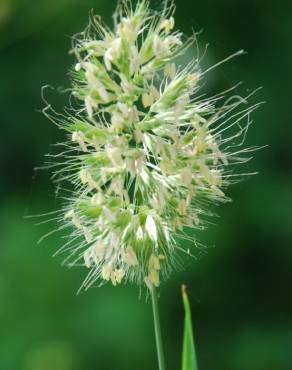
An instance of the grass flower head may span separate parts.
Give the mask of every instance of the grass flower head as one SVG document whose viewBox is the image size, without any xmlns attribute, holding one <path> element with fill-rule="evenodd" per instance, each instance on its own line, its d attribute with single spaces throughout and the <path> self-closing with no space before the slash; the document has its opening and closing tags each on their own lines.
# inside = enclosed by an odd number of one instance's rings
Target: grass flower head
<svg viewBox="0 0 292 370">
<path fill-rule="evenodd" d="M 202 229 L 211 214 L 209 204 L 226 201 L 225 188 L 233 181 L 232 166 L 246 160 L 240 155 L 249 150 L 237 148 L 242 144 L 249 122 L 249 114 L 255 107 L 248 106 L 236 111 L 247 100 L 239 97 L 228 97 L 223 93 L 209 99 L 199 93 L 201 82 L 207 71 L 201 71 L 198 57 L 183 67 L 178 62 L 179 58 L 196 43 L 196 37 L 187 38 L 180 32 L 175 30 L 174 5 L 171 1 L 166 1 L 161 12 L 151 11 L 147 0 L 140 0 L 134 8 L 129 1 L 120 1 L 114 16 L 113 30 L 103 24 L 99 17 L 93 15 L 87 29 L 73 39 L 74 44 L 72 52 L 76 58 L 76 63 L 72 71 L 72 98 L 78 107 L 57 119 L 58 125 L 68 133 L 68 141 L 64 144 L 66 149 L 62 154 L 63 159 L 55 173 L 55 181 L 64 183 L 70 182 L 74 189 L 66 199 L 60 218 L 64 227 L 71 230 L 69 240 L 59 251 L 66 253 L 66 263 L 70 266 L 84 264 L 89 271 L 82 287 L 87 288 L 97 282 L 111 281 L 114 286 L 125 281 L 133 281 L 140 285 L 159 286 L 161 280 L 167 277 L 180 259 L 181 253 L 190 254 L 183 242 L 189 238 L 185 230 L 189 228 Z"/>
</svg>

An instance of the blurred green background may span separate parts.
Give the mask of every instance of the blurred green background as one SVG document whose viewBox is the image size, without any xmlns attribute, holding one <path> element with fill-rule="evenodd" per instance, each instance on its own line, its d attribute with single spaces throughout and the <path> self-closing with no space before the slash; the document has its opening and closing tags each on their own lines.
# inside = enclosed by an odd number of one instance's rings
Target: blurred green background
<svg viewBox="0 0 292 370">
<path fill-rule="evenodd" d="M 238 58 L 209 74 L 205 91 L 210 93 L 230 87 L 242 79 L 244 85 L 237 91 L 243 93 L 263 85 L 255 100 L 264 100 L 268 103 L 254 114 L 255 123 L 249 132 L 248 145 L 270 145 L 257 153 L 248 170 L 259 170 L 259 174 L 228 190 L 234 202 L 220 207 L 217 224 L 200 236 L 210 247 L 207 254 L 187 265 L 186 270 L 174 273 L 171 280 L 162 286 L 160 302 L 168 370 L 180 369 L 183 312 L 180 296 L 181 282 L 188 285 L 193 312 L 200 370 L 292 370 L 292 342 L 291 245 L 292 237 L 291 112 L 292 2 L 281 0 L 206 0 L 202 1 L 178 0 L 177 5 L 177 26 L 190 35 L 192 27 L 196 30 L 205 29 L 199 39 L 202 48 L 210 40 L 210 47 L 203 64 L 208 66 L 242 48 L 248 51 L 247 55 Z M 0 194 L 0 370 L 148 370 L 157 368 L 150 305 L 134 286 L 106 287 L 75 295 L 85 273 L 83 269 L 66 270 L 52 254 L 62 242 L 57 235 L 37 245 L 38 238 L 50 230 L 53 225 L 34 226 L 34 220 L 24 219 L 25 215 L 51 211 L 58 207 L 48 173 L 33 171 L 44 162 L 44 154 L 51 151 L 51 145 L 62 139 L 62 134 L 38 112 L 43 106 L 40 95 L 41 87 L 46 84 L 65 87 L 69 85 L 67 72 L 73 61 L 67 52 L 70 47 L 70 36 L 84 28 L 91 7 L 109 22 L 116 0 L 0 0 L 0 112 L 1 122 L 0 149 L 1 171 Z M 57 110 L 61 110 L 68 97 L 52 90 L 47 96 Z M 159 0 L 151 2 L 154 7 L 159 5 Z"/>
</svg>

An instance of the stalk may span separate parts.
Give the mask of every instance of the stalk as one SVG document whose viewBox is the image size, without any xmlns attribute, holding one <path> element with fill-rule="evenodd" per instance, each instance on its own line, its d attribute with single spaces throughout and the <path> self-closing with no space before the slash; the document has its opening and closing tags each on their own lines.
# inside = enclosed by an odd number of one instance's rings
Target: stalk
<svg viewBox="0 0 292 370">
<path fill-rule="evenodd" d="M 165 366 L 164 353 L 163 348 L 161 331 L 160 322 L 158 305 L 157 294 L 156 288 L 153 286 L 151 290 L 151 296 L 153 312 L 154 325 L 156 344 L 157 354 L 158 360 L 158 364 L 159 370 L 165 370 Z"/>
</svg>

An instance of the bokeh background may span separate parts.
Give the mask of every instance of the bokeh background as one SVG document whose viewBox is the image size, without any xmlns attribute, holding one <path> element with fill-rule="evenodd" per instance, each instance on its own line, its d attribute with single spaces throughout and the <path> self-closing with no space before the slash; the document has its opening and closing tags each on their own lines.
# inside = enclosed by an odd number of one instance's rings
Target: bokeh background
<svg viewBox="0 0 292 370">
<path fill-rule="evenodd" d="M 186 270 L 174 273 L 171 280 L 162 286 L 160 302 L 168 370 L 180 370 L 183 314 L 180 293 L 181 282 L 188 285 L 194 320 L 200 370 L 288 370 L 292 368 L 292 302 L 291 285 L 292 197 L 291 112 L 292 2 L 281 0 L 206 0 L 202 1 L 178 0 L 177 5 L 177 25 L 188 35 L 192 29 L 205 31 L 198 37 L 202 49 L 208 41 L 210 46 L 202 65 L 208 66 L 242 48 L 249 52 L 209 74 L 205 91 L 211 93 L 230 87 L 242 80 L 245 84 L 237 91 L 243 94 L 263 85 L 255 100 L 268 102 L 253 115 L 255 122 L 249 132 L 248 145 L 269 145 L 256 154 L 248 169 L 260 173 L 228 191 L 234 201 L 221 207 L 216 225 L 200 236 L 210 247 L 205 255 L 186 266 Z M 56 235 L 37 245 L 38 238 L 50 230 L 53 225 L 34 226 L 35 220 L 23 216 L 55 210 L 58 206 L 48 173 L 33 170 L 44 162 L 44 154 L 51 151 L 51 145 L 62 139 L 62 135 L 39 111 L 43 106 L 40 95 L 42 86 L 46 84 L 65 87 L 69 85 L 67 71 L 74 61 L 67 52 L 70 47 L 70 36 L 84 28 L 91 8 L 111 23 L 111 14 L 116 4 L 115 0 L 0 0 L 0 150 L 1 172 L 0 179 L 0 370 L 148 370 L 157 368 L 150 304 L 135 286 L 106 287 L 75 295 L 85 273 L 83 269 L 67 270 L 60 266 L 60 261 L 50 257 L 62 241 Z M 48 91 L 48 98 L 58 111 L 66 102 L 67 96 L 56 91 Z M 158 0 L 151 5 L 159 6 Z"/>
</svg>

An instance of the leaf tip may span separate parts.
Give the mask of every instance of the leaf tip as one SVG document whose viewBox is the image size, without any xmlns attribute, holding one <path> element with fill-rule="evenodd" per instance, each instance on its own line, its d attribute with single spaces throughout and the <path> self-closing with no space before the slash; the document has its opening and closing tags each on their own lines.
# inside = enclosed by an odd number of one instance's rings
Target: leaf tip
<svg viewBox="0 0 292 370">
<path fill-rule="evenodd" d="M 181 289 L 183 299 L 187 298 L 187 286 L 184 284 L 182 284 Z"/>
</svg>

